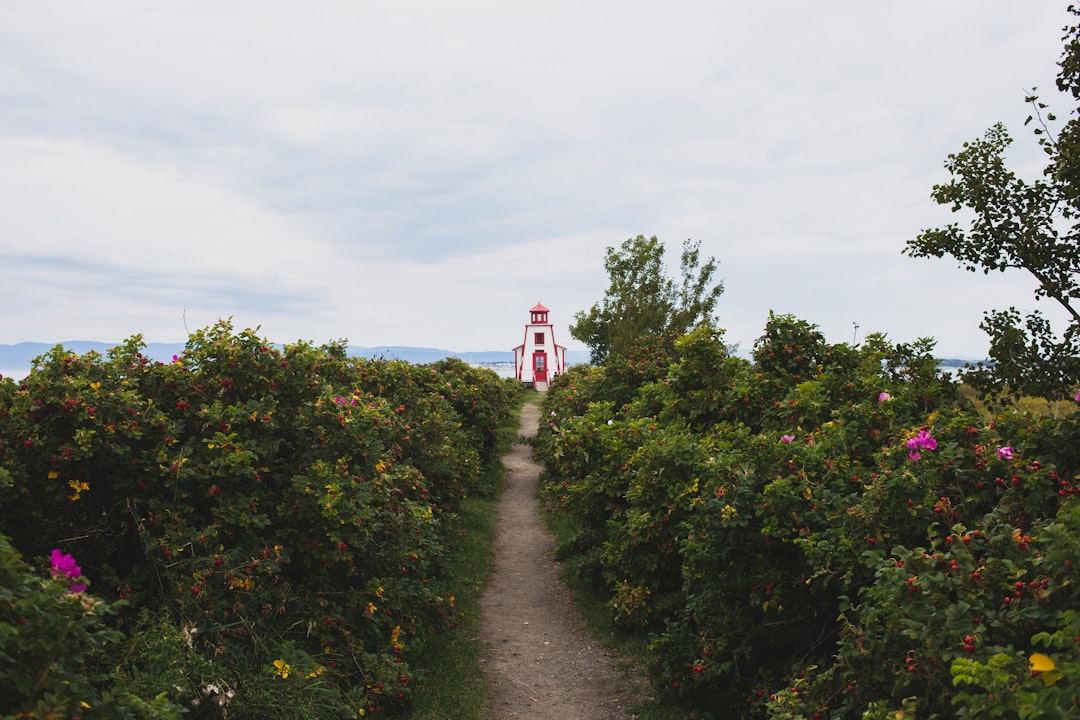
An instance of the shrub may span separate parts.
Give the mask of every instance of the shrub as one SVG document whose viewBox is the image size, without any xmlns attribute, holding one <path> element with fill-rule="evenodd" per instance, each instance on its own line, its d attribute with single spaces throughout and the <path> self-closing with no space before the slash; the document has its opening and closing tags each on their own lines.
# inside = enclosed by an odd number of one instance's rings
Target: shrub
<svg viewBox="0 0 1080 720">
<path fill-rule="evenodd" d="M 5 535 L 0 534 L 0 710 L 6 717 L 35 718 L 65 717 L 96 718 L 142 718 L 157 720 L 171 720 L 180 716 L 181 709 L 160 695 L 148 701 L 131 692 L 111 669 L 109 653 L 121 645 L 122 634 L 108 626 L 106 618 L 119 612 L 124 602 L 109 603 L 88 593 L 77 564 L 70 573 L 58 572 L 55 561 L 52 571 L 38 570 L 23 560 Z"/>
<path fill-rule="evenodd" d="M 549 421 L 537 436 L 536 455 L 545 464 L 544 494 L 550 510 L 568 514 L 578 534 L 564 552 L 606 590 L 613 618 L 624 631 L 651 635 L 649 670 L 657 692 L 696 717 L 799 718 L 979 715 L 999 698 L 1004 716 L 1076 713 L 1078 634 L 1076 583 L 1077 493 L 1077 419 L 1037 420 L 1014 412 L 987 419 L 973 412 L 932 358 L 932 341 L 893 345 L 873 334 L 862 347 L 829 346 L 813 326 L 789 316 L 771 316 L 752 365 L 729 357 L 718 333 L 697 331 L 674 342 L 666 370 L 656 369 L 626 397 L 628 385 L 604 378 L 608 368 L 573 374 L 544 400 Z M 611 387 L 619 405 L 604 394 Z"/>
<path fill-rule="evenodd" d="M 410 661 L 433 637 L 454 625 L 453 591 L 440 569 L 446 534 L 453 532 L 457 505 L 470 493 L 480 492 L 480 464 L 491 455 L 498 422 L 508 414 L 515 390 L 492 374 L 453 361 L 430 367 L 346 358 L 344 344 L 273 346 L 250 331 L 238 332 L 224 322 L 192 335 L 184 352 L 168 363 L 148 361 L 137 337 L 107 354 L 76 356 L 59 347 L 40 359 L 24 382 L 0 384 L 0 525 L 22 551 L 39 556 L 56 546 L 75 553 L 103 596 L 131 604 L 110 623 L 125 638 L 118 671 L 144 698 L 163 694 L 203 717 L 221 713 L 227 697 L 230 717 L 265 717 L 269 707 L 284 717 L 338 717 L 392 710 L 408 703 L 418 681 Z"/>
</svg>

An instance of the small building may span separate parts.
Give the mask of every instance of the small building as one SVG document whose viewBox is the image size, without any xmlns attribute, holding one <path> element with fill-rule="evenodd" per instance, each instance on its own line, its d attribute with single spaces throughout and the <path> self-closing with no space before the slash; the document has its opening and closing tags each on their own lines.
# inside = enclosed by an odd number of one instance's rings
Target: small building
<svg viewBox="0 0 1080 720">
<path fill-rule="evenodd" d="M 547 391 L 549 381 L 566 370 L 565 347 L 555 343 L 553 326 L 549 320 L 549 309 L 539 303 L 530 310 L 530 321 L 525 325 L 524 342 L 514 348 L 516 379 L 541 391 Z"/>
</svg>

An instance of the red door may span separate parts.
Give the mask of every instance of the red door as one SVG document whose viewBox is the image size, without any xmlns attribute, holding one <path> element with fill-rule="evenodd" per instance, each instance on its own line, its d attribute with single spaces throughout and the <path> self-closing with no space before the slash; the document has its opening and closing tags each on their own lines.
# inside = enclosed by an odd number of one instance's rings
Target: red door
<svg viewBox="0 0 1080 720">
<path fill-rule="evenodd" d="M 534 382 L 547 382 L 547 361 L 546 363 L 547 353 L 534 353 L 533 358 L 533 368 Z"/>
</svg>

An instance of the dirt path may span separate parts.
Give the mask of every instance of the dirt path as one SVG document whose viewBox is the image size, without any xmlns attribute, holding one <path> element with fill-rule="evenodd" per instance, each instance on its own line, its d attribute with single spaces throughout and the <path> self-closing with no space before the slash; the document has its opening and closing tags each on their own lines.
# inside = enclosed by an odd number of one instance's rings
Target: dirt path
<svg viewBox="0 0 1080 720">
<path fill-rule="evenodd" d="M 532 462 L 530 448 L 518 442 L 503 459 L 508 472 L 501 500 L 495 539 L 495 565 L 492 580 L 481 601 L 481 635 L 488 649 L 484 661 L 491 694 L 488 720 L 508 720 L 512 718 L 575 720 L 612 720 L 631 717 L 625 710 L 632 698 L 625 688 L 625 680 L 602 649 L 592 643 L 576 613 L 570 594 L 560 580 L 553 554 L 553 540 L 544 526 L 537 497 L 540 468 Z M 522 410 L 520 435 L 531 436 L 536 432 L 539 410 L 531 403 Z"/>
</svg>

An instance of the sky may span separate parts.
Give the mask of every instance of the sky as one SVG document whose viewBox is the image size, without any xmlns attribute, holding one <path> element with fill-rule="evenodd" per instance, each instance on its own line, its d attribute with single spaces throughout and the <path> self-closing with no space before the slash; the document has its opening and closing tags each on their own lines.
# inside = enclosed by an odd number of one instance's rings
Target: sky
<svg viewBox="0 0 1080 720">
<path fill-rule="evenodd" d="M 0 344 L 73 340 L 175 342 L 224 318 L 277 342 L 340 340 L 359 346 L 402 345 L 465 351 L 509 349 L 519 343 L 533 304 L 548 306 L 559 344 L 584 349 L 568 332 L 573 316 L 602 299 L 607 285 L 604 251 L 640 234 L 664 240 L 673 275 L 684 239 L 699 241 L 703 257 L 716 257 L 725 289 L 716 310 L 728 341 L 749 349 L 772 311 L 816 323 L 830 342 L 852 342 L 879 331 L 898 343 L 934 336 L 941 356 L 983 357 L 988 343 L 978 324 L 987 308 L 1051 308 L 1034 300 L 1034 283 L 1022 274 L 971 275 L 950 261 L 902 256 L 905 240 L 958 218 L 929 198 L 933 184 L 948 182 L 944 159 L 1000 120 L 1016 139 L 1008 158 L 1021 176 L 1038 178 L 1043 157 L 1024 121 L 1030 112 L 1023 99 L 1032 86 L 1065 117 L 1070 105 L 1054 91 L 1067 3 L 1041 0 L 911 0 L 902 4 L 853 0 L 512 2 L 407 0 L 32 3 L 0 0 Z"/>
</svg>

